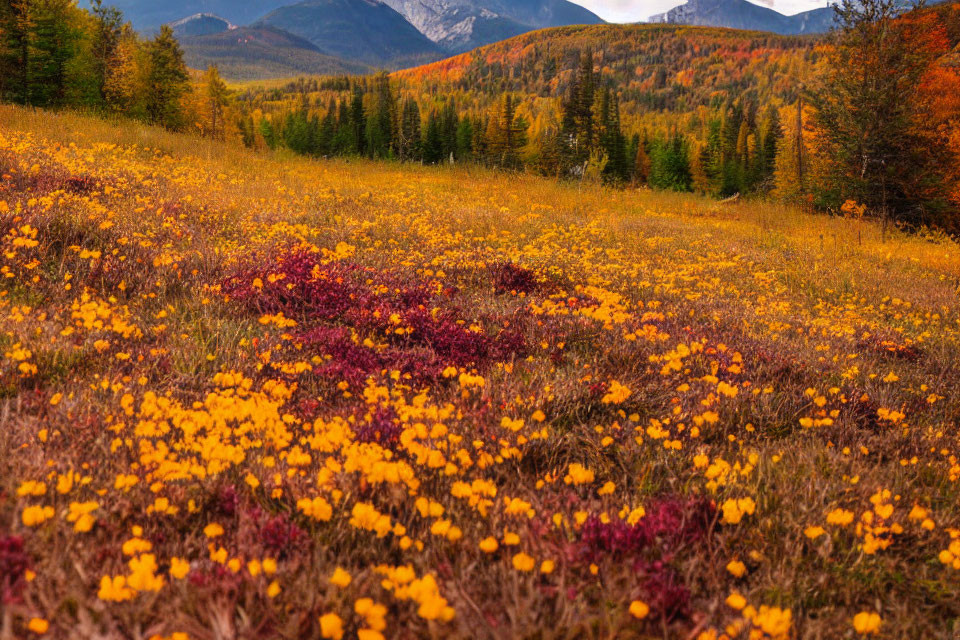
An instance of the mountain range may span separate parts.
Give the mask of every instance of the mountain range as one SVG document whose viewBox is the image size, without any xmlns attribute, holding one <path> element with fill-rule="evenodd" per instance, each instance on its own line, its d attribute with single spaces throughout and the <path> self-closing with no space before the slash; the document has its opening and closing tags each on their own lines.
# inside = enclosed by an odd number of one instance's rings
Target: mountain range
<svg viewBox="0 0 960 640">
<path fill-rule="evenodd" d="M 585 8 L 564 0 L 383 0 L 408 20 L 419 30 L 449 53 L 458 53 L 534 30 L 550 27 L 578 24 L 598 24 L 604 21 Z"/>
<path fill-rule="evenodd" d="M 267 26 L 281 29 L 309 41 L 324 53 L 348 60 L 379 67 L 400 68 L 434 61 L 444 56 L 444 50 L 422 33 L 393 8 L 377 0 L 307 0 L 276 9 L 257 21 L 254 26 Z"/>
<path fill-rule="evenodd" d="M 752 31 L 765 31 L 785 35 L 793 35 L 828 32 L 834 25 L 834 11 L 832 7 L 820 8 L 793 15 L 784 15 L 772 9 L 743 0 L 689 0 L 684 4 L 676 7 L 667 12 L 649 17 L 649 22 L 703 26 L 724 27 Z"/>
<path fill-rule="evenodd" d="M 186 64 L 193 69 L 204 69 L 211 65 L 216 65 L 223 76 L 236 81 L 256 80 L 303 75 L 337 75 L 370 73 L 372 68 L 361 63 L 349 61 L 324 53 L 308 41 L 283 30 L 268 26 L 222 28 L 215 32 L 198 32 L 217 23 L 206 19 L 203 27 L 187 23 L 179 27 L 178 37 L 184 51 Z M 191 32 L 198 35 L 186 35 Z"/>
<path fill-rule="evenodd" d="M 438 60 L 546 27 L 603 24 L 603 20 L 585 8 L 567 0 L 300 0 L 125 0 L 112 0 L 136 29 L 151 34 L 163 24 L 170 24 L 182 42 L 190 65 L 218 64 L 230 79 L 321 73 L 356 72 L 373 68 L 401 69 Z M 825 8 L 788 16 L 746 0 L 690 0 L 670 11 L 650 17 L 650 22 L 720 27 L 785 34 L 812 34 L 828 32 L 834 23 L 833 9 Z"/>
<path fill-rule="evenodd" d="M 182 41 L 189 62 L 205 61 L 240 71 L 239 60 L 251 60 L 258 51 L 271 68 L 309 73 L 308 69 L 331 68 L 330 60 L 321 60 L 311 53 L 339 59 L 346 65 L 393 69 L 415 66 L 541 28 L 575 24 L 596 24 L 604 22 L 590 11 L 567 0 L 301 0 L 164 0 L 111 0 L 139 32 L 154 33 L 162 24 L 170 24 Z M 235 25 L 246 25 L 252 29 L 225 37 L 224 32 L 236 30 Z M 287 31 L 291 38 L 279 37 L 277 30 Z M 228 70 L 227 76 L 237 80 L 237 73 Z M 263 68 L 252 75 L 259 76 Z"/>
</svg>

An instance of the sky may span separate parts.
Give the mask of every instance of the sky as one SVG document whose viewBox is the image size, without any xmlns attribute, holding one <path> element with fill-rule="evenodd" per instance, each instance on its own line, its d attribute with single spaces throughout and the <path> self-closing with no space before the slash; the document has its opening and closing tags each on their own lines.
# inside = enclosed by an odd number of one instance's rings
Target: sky
<svg viewBox="0 0 960 640">
<path fill-rule="evenodd" d="M 570 0 L 575 3 L 584 6 L 606 20 L 613 22 L 633 22 L 644 21 L 651 15 L 664 12 L 682 3 L 686 0 Z M 824 0 L 750 0 L 757 4 L 764 5 L 788 15 L 816 8 L 827 6 L 828 2 Z"/>
</svg>

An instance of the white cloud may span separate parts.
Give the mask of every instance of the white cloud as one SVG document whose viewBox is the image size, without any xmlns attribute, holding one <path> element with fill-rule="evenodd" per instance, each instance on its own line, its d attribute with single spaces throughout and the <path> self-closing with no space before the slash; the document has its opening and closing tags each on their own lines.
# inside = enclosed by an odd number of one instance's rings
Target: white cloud
<svg viewBox="0 0 960 640">
<path fill-rule="evenodd" d="M 645 21 L 649 16 L 666 11 L 684 2 L 684 0 L 570 0 L 586 7 L 605 19 L 612 22 L 634 22 Z M 827 0 L 751 0 L 758 4 L 768 6 L 784 14 L 792 14 L 828 5 Z"/>
</svg>

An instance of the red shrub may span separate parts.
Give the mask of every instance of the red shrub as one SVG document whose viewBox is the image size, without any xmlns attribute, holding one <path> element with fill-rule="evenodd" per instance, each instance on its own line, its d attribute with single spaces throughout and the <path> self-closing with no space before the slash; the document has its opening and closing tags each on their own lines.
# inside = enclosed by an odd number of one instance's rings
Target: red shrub
<svg viewBox="0 0 960 640">
<path fill-rule="evenodd" d="M 17 536 L 8 536 L 0 538 L 0 604 L 6 604 L 18 601 L 25 585 L 25 574 L 30 566 L 30 557 L 25 553 L 23 537 Z"/>
</svg>

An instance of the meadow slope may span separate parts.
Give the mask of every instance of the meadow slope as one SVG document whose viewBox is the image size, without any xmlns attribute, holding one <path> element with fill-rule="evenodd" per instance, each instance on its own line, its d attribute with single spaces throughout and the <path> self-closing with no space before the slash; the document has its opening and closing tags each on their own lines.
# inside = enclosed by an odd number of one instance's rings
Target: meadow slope
<svg viewBox="0 0 960 640">
<path fill-rule="evenodd" d="M 578 186 L 472 168 L 443 169 L 360 162 L 319 162 L 257 154 L 133 125 L 0 106 L 0 638 L 238 638 L 853 638 L 862 632 L 888 638 L 951 638 L 960 627 L 960 440 L 960 246 L 944 238 L 888 234 L 867 222 L 811 215 L 772 204 L 718 204 L 694 197 Z"/>
</svg>

